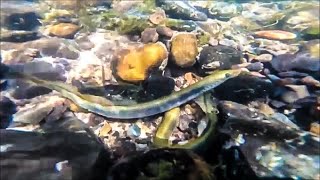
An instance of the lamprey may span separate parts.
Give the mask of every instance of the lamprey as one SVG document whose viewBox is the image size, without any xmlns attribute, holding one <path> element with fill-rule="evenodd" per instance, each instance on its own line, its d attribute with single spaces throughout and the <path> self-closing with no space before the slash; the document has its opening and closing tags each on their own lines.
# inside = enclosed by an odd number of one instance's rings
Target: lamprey
<svg viewBox="0 0 320 180">
<path fill-rule="evenodd" d="M 111 106 L 93 102 L 88 99 L 83 98 L 80 94 L 63 87 L 61 81 L 58 88 L 55 88 L 56 82 L 42 80 L 38 78 L 20 73 L 15 72 L 8 70 L 4 75 L 5 77 L 10 78 L 21 78 L 35 83 L 38 85 L 46 87 L 57 91 L 64 97 L 69 99 L 82 108 L 88 111 L 105 117 L 119 119 L 128 119 L 141 118 L 151 116 L 157 114 L 162 113 L 187 102 L 197 97 L 203 93 L 208 91 L 216 87 L 221 84 L 227 80 L 237 76 L 240 74 L 241 70 L 228 70 L 216 71 L 210 75 L 204 78 L 200 81 L 190 86 L 172 94 L 155 100 L 135 105 L 125 106 Z"/>
<path fill-rule="evenodd" d="M 176 107 L 166 112 L 165 113 L 163 118 L 156 131 L 156 133 L 153 139 L 154 146 L 159 147 L 165 147 L 169 146 L 169 138 L 172 134 L 173 130 L 177 127 L 180 114 L 180 108 L 178 107 Z"/>
<path fill-rule="evenodd" d="M 153 139 L 153 146 L 158 148 L 159 147 L 180 148 L 187 149 L 191 149 L 199 153 L 200 153 L 206 150 L 206 146 L 213 138 L 215 134 L 216 125 L 217 121 L 216 108 L 212 103 L 210 99 L 210 93 L 206 93 L 197 99 L 197 103 L 206 114 L 208 119 L 208 123 L 205 129 L 201 135 L 197 138 L 189 141 L 185 144 L 179 145 L 181 144 L 176 144 L 172 145 L 169 143 L 169 139 L 175 127 L 171 127 L 176 125 L 180 114 L 179 108 L 175 108 L 166 112 L 164 117 L 162 121 L 157 129 L 156 133 Z"/>
</svg>

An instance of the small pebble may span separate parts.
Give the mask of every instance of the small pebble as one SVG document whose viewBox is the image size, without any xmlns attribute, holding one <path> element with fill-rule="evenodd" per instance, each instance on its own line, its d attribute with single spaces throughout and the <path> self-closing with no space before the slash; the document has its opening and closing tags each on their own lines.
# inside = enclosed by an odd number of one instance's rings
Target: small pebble
<svg viewBox="0 0 320 180">
<path fill-rule="evenodd" d="M 272 109 L 269 105 L 264 103 L 260 103 L 258 108 L 260 112 L 267 116 L 271 115 L 275 113 L 274 109 Z"/>
<path fill-rule="evenodd" d="M 141 130 L 139 126 L 135 124 L 131 125 L 127 131 L 128 136 L 135 137 L 139 137 L 141 134 Z"/>
<path fill-rule="evenodd" d="M 202 134 L 207 126 L 207 122 L 203 120 L 199 120 L 201 121 L 199 122 L 197 128 L 199 137 L 201 134 L 202 136 Z"/>
<path fill-rule="evenodd" d="M 250 71 L 259 71 L 263 70 L 263 66 L 264 67 L 262 63 L 260 62 L 257 62 L 249 64 L 246 68 Z"/>
<path fill-rule="evenodd" d="M 155 13 L 151 14 L 149 17 L 149 21 L 152 23 L 156 25 L 160 24 L 166 19 L 166 15 L 164 10 L 160 8 L 157 8 Z"/>
<path fill-rule="evenodd" d="M 112 129 L 109 123 L 108 122 L 104 122 L 102 127 L 101 128 L 99 132 L 99 137 L 104 137 L 109 135 L 109 133 Z"/>
<path fill-rule="evenodd" d="M 156 30 L 155 28 L 146 28 L 141 34 L 141 40 L 143 43 L 156 42 L 158 41 L 159 35 Z"/>
<path fill-rule="evenodd" d="M 169 37 L 169 38 L 173 36 L 174 32 L 173 30 L 167 27 L 163 26 L 158 26 L 156 29 L 157 33 L 160 35 L 164 36 Z"/>
<path fill-rule="evenodd" d="M 274 57 L 270 54 L 261 54 L 261 55 L 254 57 L 254 59 L 260 62 L 270 62 L 272 59 Z"/>
<path fill-rule="evenodd" d="M 310 132 L 311 132 L 319 136 L 320 136 L 320 124 L 315 122 L 313 123 L 311 123 L 310 128 Z"/>
</svg>

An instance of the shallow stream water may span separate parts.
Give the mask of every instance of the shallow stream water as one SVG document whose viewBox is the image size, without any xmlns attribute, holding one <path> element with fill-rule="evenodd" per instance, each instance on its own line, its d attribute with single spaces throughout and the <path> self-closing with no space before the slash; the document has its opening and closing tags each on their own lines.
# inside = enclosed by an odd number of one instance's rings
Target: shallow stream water
<svg viewBox="0 0 320 180">
<path fill-rule="evenodd" d="M 202 179 L 320 179 L 320 1 L 250 0 L 211 1 L 135 0 L 129 1 L 115 0 L 1 0 L 0 67 L 0 179 Z M 242 71 L 227 81 L 233 73 Z M 207 76 L 213 77 L 211 81 L 205 81 Z M 212 83 L 220 84 L 213 87 Z M 216 82 L 220 78 L 221 84 Z"/>
</svg>

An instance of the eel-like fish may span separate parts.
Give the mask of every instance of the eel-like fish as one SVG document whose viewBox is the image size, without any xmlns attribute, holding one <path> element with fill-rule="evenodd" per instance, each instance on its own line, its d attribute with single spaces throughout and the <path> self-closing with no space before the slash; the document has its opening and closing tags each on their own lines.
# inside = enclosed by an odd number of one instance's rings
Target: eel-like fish
<svg viewBox="0 0 320 180">
<path fill-rule="evenodd" d="M 65 98 L 69 99 L 82 108 L 105 117 L 111 118 L 122 119 L 128 119 L 141 118 L 146 117 L 165 112 L 175 107 L 177 107 L 197 97 L 203 93 L 208 91 L 216 87 L 221 84 L 227 80 L 239 75 L 241 71 L 239 70 L 224 70 L 222 71 L 217 71 L 208 76 L 204 78 L 200 81 L 186 88 L 172 94 L 168 96 L 160 98 L 156 100 L 129 106 L 113 106 L 91 102 L 90 99 L 85 98 L 79 93 L 74 93 L 74 90 L 71 91 L 67 88 L 60 82 L 48 81 L 44 80 L 25 74 L 17 72 L 12 71 L 8 71 L 3 75 L 8 78 L 21 78 L 32 83 L 49 88 L 50 89 L 58 91 Z"/>
<path fill-rule="evenodd" d="M 216 87 L 221 84 L 227 80 L 237 76 L 240 74 L 241 70 L 228 70 L 216 71 L 210 75 L 204 78 L 200 81 L 186 88 L 167 96 L 151 101 L 134 105 L 126 106 L 112 106 L 93 102 L 89 99 L 85 98 L 79 93 L 74 93 L 74 90 L 71 91 L 63 86 L 63 83 L 59 82 L 50 81 L 42 80 L 38 78 L 11 70 L 7 70 L 2 74 L 6 78 L 21 78 L 29 82 L 34 83 L 38 85 L 46 87 L 50 89 L 58 91 L 62 96 L 72 101 L 80 107 L 88 111 L 105 117 L 119 119 L 128 119 L 141 118 L 159 114 L 181 105 Z"/>
<path fill-rule="evenodd" d="M 162 121 L 158 127 L 155 135 L 153 138 L 153 146 L 158 148 L 159 147 L 179 148 L 186 149 L 191 149 L 197 153 L 201 153 L 207 150 L 207 144 L 211 142 L 215 134 L 216 126 L 218 119 L 215 106 L 211 102 L 209 93 L 206 93 L 195 100 L 197 103 L 206 114 L 208 118 L 208 124 L 203 132 L 198 138 L 191 140 L 184 144 L 177 144 L 171 145 L 169 142 L 169 138 L 177 124 L 179 118 L 180 112 L 180 108 L 178 107 L 172 109 L 166 112 L 164 116 Z"/>
</svg>

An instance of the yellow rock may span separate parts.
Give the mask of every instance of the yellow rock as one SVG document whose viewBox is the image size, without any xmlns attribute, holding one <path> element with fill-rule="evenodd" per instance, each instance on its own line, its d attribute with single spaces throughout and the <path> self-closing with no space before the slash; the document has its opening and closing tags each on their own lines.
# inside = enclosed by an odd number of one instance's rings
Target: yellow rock
<svg viewBox="0 0 320 180">
<path fill-rule="evenodd" d="M 319 136 L 320 136 L 320 124 L 319 124 L 315 122 L 313 123 L 311 123 L 310 128 L 310 132 L 311 132 Z"/>
<path fill-rule="evenodd" d="M 112 128 L 109 123 L 105 121 L 99 132 L 99 137 L 103 137 L 108 136 L 108 135 L 112 130 Z"/>
<path fill-rule="evenodd" d="M 286 31 L 278 30 L 277 30 L 266 30 L 262 31 L 258 31 L 253 33 L 258 37 L 270 39 L 277 40 L 288 40 L 295 39 L 297 37 L 296 34 Z"/>
<path fill-rule="evenodd" d="M 311 57 L 316 58 L 320 58 L 320 44 L 318 44 L 320 43 L 316 44 L 310 47 L 309 49 L 311 56 Z"/>
<path fill-rule="evenodd" d="M 116 63 L 116 75 L 120 77 L 122 80 L 130 82 L 137 82 L 145 80 L 148 76 L 148 71 L 152 68 L 160 66 L 164 60 L 166 60 L 168 56 L 167 49 L 163 43 L 158 42 L 156 43 L 150 43 L 138 48 L 122 51 Z"/>
<path fill-rule="evenodd" d="M 48 28 L 48 31 L 49 35 L 54 36 L 60 37 L 63 38 L 73 38 L 75 34 L 79 31 L 81 27 L 77 25 L 70 23 L 58 23 L 60 24 L 53 25 Z"/>
<path fill-rule="evenodd" d="M 171 42 L 171 51 L 172 59 L 175 63 L 177 65 L 181 67 L 189 67 L 193 66 L 196 61 L 196 58 L 199 52 L 198 51 L 198 47 L 197 39 L 195 35 L 191 33 L 177 33 L 179 34 L 173 36 Z"/>
</svg>

